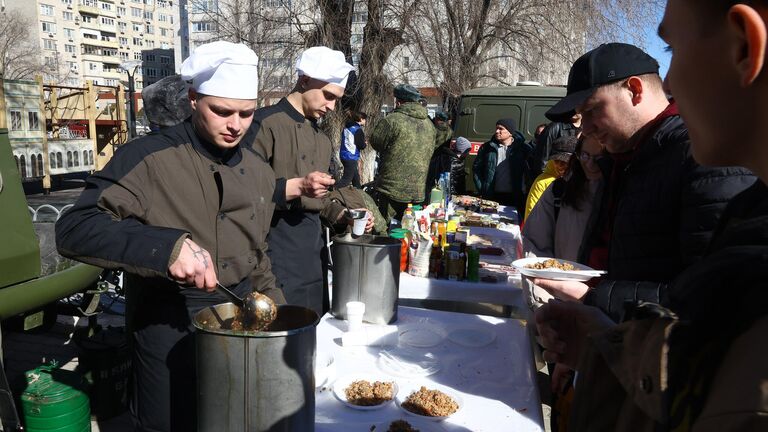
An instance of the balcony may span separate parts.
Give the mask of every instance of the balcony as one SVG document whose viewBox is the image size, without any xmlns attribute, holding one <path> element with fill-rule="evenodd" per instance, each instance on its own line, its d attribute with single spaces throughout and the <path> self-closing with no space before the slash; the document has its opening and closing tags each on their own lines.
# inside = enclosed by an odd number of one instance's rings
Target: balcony
<svg viewBox="0 0 768 432">
<path fill-rule="evenodd" d="M 113 41 L 107 41 L 99 39 L 88 39 L 87 42 L 89 45 L 93 45 L 95 46 L 112 48 L 117 49 L 119 48 L 119 43 L 117 40 Z"/>
<path fill-rule="evenodd" d="M 80 25 L 82 29 L 83 28 L 95 30 L 101 30 L 101 27 L 97 19 L 93 19 L 91 22 L 87 22 L 83 20 L 80 21 Z"/>
<path fill-rule="evenodd" d="M 82 4 L 78 4 L 78 11 L 90 14 L 99 15 L 101 14 L 101 10 L 97 7 L 95 6 L 91 6 Z"/>
</svg>

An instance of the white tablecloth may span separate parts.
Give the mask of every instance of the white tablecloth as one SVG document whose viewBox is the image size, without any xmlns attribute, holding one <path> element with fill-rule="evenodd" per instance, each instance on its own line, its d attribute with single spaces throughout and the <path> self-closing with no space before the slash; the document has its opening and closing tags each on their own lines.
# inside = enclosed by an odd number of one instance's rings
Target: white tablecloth
<svg viewBox="0 0 768 432">
<path fill-rule="evenodd" d="M 440 431 L 482 432 L 511 431 L 543 431 L 543 421 L 528 333 L 523 323 L 517 320 L 503 319 L 474 315 L 399 307 L 397 327 L 416 325 L 439 329 L 446 334 L 460 328 L 473 328 L 495 333 L 495 340 L 486 346 L 469 348 L 458 344 L 447 338 L 432 348 L 408 348 L 432 353 L 441 362 L 441 369 L 432 376 L 413 379 L 401 378 L 385 374 L 376 366 L 380 347 L 342 347 L 340 339 L 346 328 L 346 322 L 334 319 L 329 315 L 324 316 L 317 328 L 318 354 L 329 353 L 335 357 L 335 371 L 337 379 L 348 374 L 368 373 L 390 378 L 403 387 L 417 382 L 428 386 L 435 383 L 452 388 L 463 398 L 463 405 L 455 415 L 444 421 L 435 424 L 433 430 Z M 371 425 L 403 418 L 413 418 L 392 403 L 381 409 L 370 411 L 360 411 L 349 408 L 338 402 L 329 385 L 316 391 L 316 431 L 370 431 Z"/>
<path fill-rule="evenodd" d="M 424 299 L 489 303 L 514 306 L 521 310 L 526 308 L 519 275 L 508 277 L 506 281 L 500 281 L 496 283 L 457 281 L 441 279 L 415 277 L 405 273 L 400 273 L 399 297 L 406 299 Z M 489 228 L 470 227 L 470 235 L 481 235 L 494 240 L 494 246 L 503 248 L 506 254 L 499 256 L 481 255 L 481 262 L 509 265 L 516 259 L 516 251 L 515 246 L 520 229 L 504 230 Z"/>
</svg>

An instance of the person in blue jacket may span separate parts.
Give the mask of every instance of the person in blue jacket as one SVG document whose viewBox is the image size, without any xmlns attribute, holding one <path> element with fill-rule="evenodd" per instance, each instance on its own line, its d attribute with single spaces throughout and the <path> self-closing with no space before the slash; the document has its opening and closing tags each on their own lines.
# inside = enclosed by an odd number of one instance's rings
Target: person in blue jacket
<svg viewBox="0 0 768 432">
<path fill-rule="evenodd" d="M 366 122 L 367 114 L 360 112 L 350 111 L 348 115 L 349 119 L 342 133 L 340 151 L 340 159 L 344 168 L 342 177 L 336 187 L 341 188 L 351 184 L 357 188 L 361 187 L 360 177 L 358 169 L 358 163 L 360 156 L 360 151 L 366 147 L 365 135 L 362 128 Z"/>
</svg>

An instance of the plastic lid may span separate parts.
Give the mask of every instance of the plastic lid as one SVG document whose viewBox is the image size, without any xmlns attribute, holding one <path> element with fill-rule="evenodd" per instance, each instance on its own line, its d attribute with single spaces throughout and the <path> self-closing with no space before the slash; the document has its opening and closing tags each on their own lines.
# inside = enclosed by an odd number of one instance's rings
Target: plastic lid
<svg viewBox="0 0 768 432">
<path fill-rule="evenodd" d="M 391 232 L 389 236 L 390 238 L 403 239 L 406 237 L 406 232 L 394 231 L 392 232 Z"/>
<path fill-rule="evenodd" d="M 412 207 L 414 211 L 420 211 L 424 208 L 420 205 L 415 205 Z"/>
</svg>

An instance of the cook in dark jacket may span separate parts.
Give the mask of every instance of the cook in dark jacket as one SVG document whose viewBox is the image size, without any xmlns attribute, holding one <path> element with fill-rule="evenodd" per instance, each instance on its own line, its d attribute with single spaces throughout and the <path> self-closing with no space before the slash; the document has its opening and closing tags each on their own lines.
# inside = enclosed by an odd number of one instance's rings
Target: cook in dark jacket
<svg viewBox="0 0 768 432">
<path fill-rule="evenodd" d="M 197 48 L 181 67 L 182 78 L 192 83 L 189 92 L 193 115 L 182 123 L 133 141 L 119 149 L 105 168 L 88 178 L 86 188 L 72 209 L 63 214 L 56 227 L 58 250 L 62 255 L 105 268 L 119 268 L 125 271 L 127 318 L 133 351 L 133 367 L 131 411 L 138 431 L 196 431 L 196 387 L 195 356 L 192 317 L 199 309 L 227 301 L 211 291 L 218 281 L 242 297 L 254 290 L 266 293 L 276 300 L 284 301 L 275 285 L 266 251 L 266 237 L 273 210 L 274 172 L 261 156 L 238 145 L 250 124 L 256 107 L 257 85 L 251 78 L 256 76 L 258 57 L 244 45 L 215 41 Z"/>
<path fill-rule="evenodd" d="M 298 80 L 292 92 L 275 105 L 257 110 L 246 141 L 269 162 L 278 178 L 286 179 L 284 188 L 277 187 L 274 200 L 278 205 L 273 217 L 268 239 L 269 253 L 278 285 L 283 291 L 289 304 L 299 305 L 310 308 L 322 315 L 328 308 L 328 299 L 325 281 L 326 269 L 320 217 L 333 224 L 344 216 L 344 207 L 337 202 L 326 199 L 328 187 L 334 184 L 333 178 L 327 173 L 333 145 L 316 122 L 334 108 L 337 100 L 343 95 L 348 76 L 353 67 L 346 62 L 342 53 L 325 47 L 312 47 L 303 52 L 297 63 Z M 374 219 L 369 218 L 369 231 Z"/>
<path fill-rule="evenodd" d="M 658 71 L 657 61 L 633 45 L 613 43 L 600 46 L 575 62 L 569 80 L 569 95 L 546 114 L 552 119 L 569 118 L 575 109 L 581 113 L 583 133 L 601 141 L 610 156 L 601 160 L 606 187 L 582 252 L 582 261 L 594 268 L 608 270 L 607 276 L 592 289 L 580 282 L 545 281 L 543 287 L 558 296 L 581 298 L 587 304 L 598 306 L 615 320 L 621 319 L 625 301 L 643 300 L 668 305 L 667 284 L 687 267 L 699 260 L 704 253 L 727 202 L 754 182 L 754 176 L 746 169 L 725 167 L 711 168 L 700 166 L 692 157 L 687 129 L 678 115 L 676 104 L 667 100 Z M 590 64 L 592 58 L 602 63 Z"/>
</svg>

